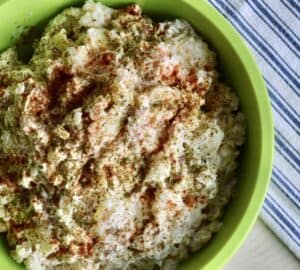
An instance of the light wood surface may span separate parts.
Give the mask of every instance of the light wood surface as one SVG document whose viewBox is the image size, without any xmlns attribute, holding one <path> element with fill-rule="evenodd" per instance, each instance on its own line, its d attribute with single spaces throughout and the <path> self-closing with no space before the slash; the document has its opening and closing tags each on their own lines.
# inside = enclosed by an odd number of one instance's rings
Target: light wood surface
<svg viewBox="0 0 300 270">
<path fill-rule="evenodd" d="M 252 231 L 242 246 L 227 265 L 222 269 L 225 270 L 293 270 L 300 270 L 300 263 L 297 259 L 286 247 L 267 227 L 261 220 L 258 220 L 255 225 Z"/>
</svg>

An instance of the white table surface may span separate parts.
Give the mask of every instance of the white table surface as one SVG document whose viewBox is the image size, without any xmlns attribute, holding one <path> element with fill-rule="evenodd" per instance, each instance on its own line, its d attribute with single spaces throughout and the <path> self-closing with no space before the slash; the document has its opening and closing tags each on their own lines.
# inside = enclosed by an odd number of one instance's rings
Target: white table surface
<svg viewBox="0 0 300 270">
<path fill-rule="evenodd" d="M 291 270 L 300 270 L 300 263 L 297 259 L 280 241 L 266 226 L 263 222 L 259 219 L 256 223 L 252 231 L 242 246 L 227 265 L 225 266 L 223 270 Z"/>
</svg>

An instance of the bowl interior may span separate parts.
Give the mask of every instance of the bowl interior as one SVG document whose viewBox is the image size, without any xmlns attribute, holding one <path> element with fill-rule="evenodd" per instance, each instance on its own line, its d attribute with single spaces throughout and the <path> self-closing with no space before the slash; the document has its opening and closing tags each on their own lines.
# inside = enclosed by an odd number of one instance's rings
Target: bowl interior
<svg viewBox="0 0 300 270">
<path fill-rule="evenodd" d="M 269 100 L 262 78 L 254 61 L 243 41 L 226 20 L 205 0 L 102 0 L 101 2 L 114 7 L 135 2 L 141 5 L 146 13 L 160 17 L 180 17 L 189 21 L 209 44 L 211 48 L 217 52 L 219 66 L 225 80 L 229 82 L 233 87 L 240 99 L 241 108 L 247 119 L 247 140 L 241 154 L 237 188 L 234 197 L 226 209 L 223 227 L 206 247 L 181 264 L 179 269 L 213 269 L 219 269 L 231 256 L 241 243 L 255 221 L 267 189 L 271 168 L 273 152 L 273 125 Z M 0 1 L 0 51 L 9 46 L 20 32 L 23 26 L 33 26 L 42 25 L 61 10 L 69 5 L 83 3 L 79 0 L 54 0 L 50 1 L 30 0 L 24 1 L 12 0 Z M 0 242 L 0 269 L 25 269 L 21 266 L 16 264 L 9 256 L 3 235 Z"/>
</svg>

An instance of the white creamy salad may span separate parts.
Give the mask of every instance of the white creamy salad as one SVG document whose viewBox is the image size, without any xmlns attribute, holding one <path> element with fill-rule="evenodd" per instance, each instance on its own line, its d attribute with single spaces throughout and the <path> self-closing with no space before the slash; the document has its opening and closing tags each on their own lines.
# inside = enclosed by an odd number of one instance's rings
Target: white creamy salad
<svg viewBox="0 0 300 270">
<path fill-rule="evenodd" d="M 120 9 L 113 9 L 88 0 L 83 7 L 66 9 L 49 23 L 42 36 L 34 45 L 34 54 L 28 63 L 19 62 L 16 50 L 11 48 L 0 54 L 0 231 L 6 232 L 10 250 L 14 259 L 31 270 L 174 269 L 177 263 L 207 243 L 220 228 L 223 208 L 229 200 L 236 180 L 235 175 L 239 150 L 244 140 L 245 129 L 243 116 L 239 109 L 237 97 L 228 86 L 220 81 L 216 67 L 215 55 L 186 21 L 177 19 L 170 21 L 157 22 L 142 14 L 141 7 L 133 5 Z"/>
</svg>

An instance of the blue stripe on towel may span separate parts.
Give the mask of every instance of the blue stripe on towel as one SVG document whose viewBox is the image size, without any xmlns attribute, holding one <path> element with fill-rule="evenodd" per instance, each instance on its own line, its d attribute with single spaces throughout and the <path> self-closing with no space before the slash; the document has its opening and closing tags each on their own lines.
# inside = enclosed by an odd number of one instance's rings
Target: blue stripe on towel
<svg viewBox="0 0 300 270">
<path fill-rule="evenodd" d="M 260 1 L 246 0 L 246 1 L 251 8 L 261 20 L 265 22 L 277 35 L 280 40 L 287 46 L 289 47 L 294 54 L 298 57 L 300 56 L 300 45 L 298 42 L 294 40 L 293 36 L 289 34 L 273 16 L 269 13 L 269 9 L 266 9 L 262 4 L 261 6 Z"/>
<path fill-rule="evenodd" d="M 285 225 L 283 225 L 283 223 L 281 219 L 269 209 L 273 209 L 272 208 L 268 208 L 268 203 L 265 203 L 263 206 L 263 210 L 265 210 L 270 217 L 275 221 L 276 225 L 277 225 L 283 230 L 281 231 L 285 231 L 288 236 L 296 243 L 299 248 L 300 246 L 300 242 L 299 244 L 298 238 L 297 238 L 287 230 Z"/>
<path fill-rule="evenodd" d="M 221 8 L 220 10 L 224 15 L 228 14 L 236 23 L 235 25 L 238 30 L 239 28 L 241 33 L 245 38 L 255 49 L 261 56 L 278 74 L 282 76 L 281 78 L 292 88 L 296 95 L 300 97 L 300 82 L 291 73 L 295 73 L 295 71 L 290 71 L 286 69 L 290 69 L 288 64 L 286 62 L 283 66 L 281 62 L 276 56 L 278 56 L 276 52 L 273 53 L 269 51 L 268 47 L 261 42 L 258 38 L 256 34 L 257 33 L 253 28 L 252 32 L 250 28 L 248 28 L 249 24 L 247 22 L 246 18 L 238 16 L 234 9 L 226 5 L 226 0 L 225 2 L 216 0 L 210 0 L 217 8 Z"/>
<path fill-rule="evenodd" d="M 281 175 L 274 169 L 273 168 L 272 177 L 273 183 L 293 202 L 296 207 L 300 210 L 300 196 L 297 192 L 294 187 L 291 183 L 285 176 Z"/>
<path fill-rule="evenodd" d="M 300 242 L 300 234 L 296 226 L 292 221 L 288 219 L 284 213 L 276 206 L 278 205 L 274 205 L 274 201 L 270 200 L 269 195 L 267 195 L 265 201 L 265 205 L 279 218 L 286 229 L 287 231 L 288 229 L 290 233 L 296 241 L 295 241 L 299 246 Z"/>
<path fill-rule="evenodd" d="M 300 16 L 298 11 L 298 14 L 295 9 L 293 7 L 289 2 L 290 1 L 286 1 L 282 0 L 281 2 L 285 5 L 288 10 L 298 19 L 300 20 Z"/>
</svg>

